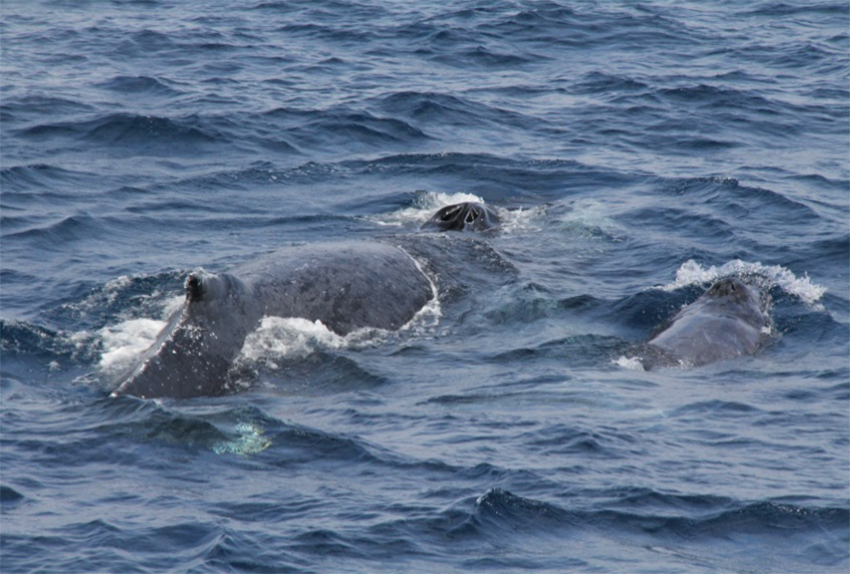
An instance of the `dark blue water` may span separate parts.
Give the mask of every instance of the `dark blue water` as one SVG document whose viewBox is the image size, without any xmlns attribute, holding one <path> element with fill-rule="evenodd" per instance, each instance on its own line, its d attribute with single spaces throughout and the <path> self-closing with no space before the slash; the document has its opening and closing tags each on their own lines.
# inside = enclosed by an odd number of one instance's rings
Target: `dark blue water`
<svg viewBox="0 0 850 574">
<path fill-rule="evenodd" d="M 161 0 L 90 2 L 7 0 L 0 17 L 2 165 L 2 349 L 0 485 L 0 569 L 4 572 L 684 572 L 848 572 L 850 541 L 850 206 L 850 9 L 845 1 L 594 2 L 590 1 L 385 2 L 344 0 L 213 2 Z M 110 374 L 143 351 L 179 299 L 184 275 L 197 266 L 218 271 L 285 246 L 352 238 L 403 243 L 433 268 L 440 299 L 404 331 L 342 338 L 303 320 L 269 319 L 249 339 L 241 355 L 251 388 L 234 395 L 186 400 L 109 399 Z M 701 366 L 642 371 L 634 350 L 674 313 L 723 275 L 757 276 L 772 299 L 770 339 L 757 355 Z M 422 234 L 417 228 L 437 207 L 474 196 L 500 210 L 506 224 L 487 235 Z"/>
</svg>

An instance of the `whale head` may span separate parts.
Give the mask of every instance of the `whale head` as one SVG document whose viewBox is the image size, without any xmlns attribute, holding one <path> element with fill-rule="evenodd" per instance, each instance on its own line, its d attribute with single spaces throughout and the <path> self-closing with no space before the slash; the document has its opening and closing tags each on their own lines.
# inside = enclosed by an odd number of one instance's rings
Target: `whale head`
<svg viewBox="0 0 850 574">
<path fill-rule="evenodd" d="M 475 202 L 464 202 L 443 207 L 439 210 L 423 225 L 421 229 L 437 231 L 480 231 L 497 227 L 500 223 L 500 218 L 494 209 L 481 203 Z"/>
<path fill-rule="evenodd" d="M 757 289 L 748 285 L 736 277 L 726 277 L 717 280 L 703 293 L 696 303 L 701 303 L 712 308 L 718 309 L 723 308 L 729 313 L 733 313 L 751 324 L 763 326 L 768 323 L 767 311 L 770 304 L 770 297 L 766 290 Z"/>
<path fill-rule="evenodd" d="M 725 277 L 714 282 L 704 294 L 705 297 L 726 298 L 740 302 L 744 302 L 753 297 L 752 290 L 740 280 L 734 277 Z"/>
</svg>

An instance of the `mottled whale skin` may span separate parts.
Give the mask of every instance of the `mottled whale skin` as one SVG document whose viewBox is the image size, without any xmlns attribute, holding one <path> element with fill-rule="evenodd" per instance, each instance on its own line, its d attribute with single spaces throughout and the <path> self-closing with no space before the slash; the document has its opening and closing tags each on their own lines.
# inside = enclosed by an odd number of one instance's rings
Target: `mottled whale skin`
<svg viewBox="0 0 850 574">
<path fill-rule="evenodd" d="M 427 221 L 423 224 L 422 229 L 436 231 L 481 231 L 494 228 L 500 225 L 500 219 L 495 209 L 478 202 L 465 202 L 447 206 L 440 209 Z"/>
<path fill-rule="evenodd" d="M 756 353 L 762 345 L 770 328 L 770 319 L 767 313 L 767 297 L 761 297 L 757 291 L 736 278 L 728 277 L 717 281 L 693 303 L 680 310 L 666 325 L 662 330 L 648 341 L 644 360 L 644 368 L 671 366 L 699 366 L 722 360 Z"/>
<path fill-rule="evenodd" d="M 246 338 L 266 316 L 294 317 L 321 322 L 332 331 L 342 336 L 360 328 L 398 329 L 410 321 L 434 295 L 432 284 L 414 259 L 399 247 L 378 243 L 347 242 L 299 247 L 274 253 L 226 273 L 212 274 L 199 270 L 190 274 L 185 282 L 186 298 L 182 306 L 169 318 L 165 327 L 137 365 L 126 374 L 112 396 L 129 395 L 145 398 L 163 397 L 184 398 L 222 394 L 227 391 L 228 371 L 241 350 Z"/>
</svg>

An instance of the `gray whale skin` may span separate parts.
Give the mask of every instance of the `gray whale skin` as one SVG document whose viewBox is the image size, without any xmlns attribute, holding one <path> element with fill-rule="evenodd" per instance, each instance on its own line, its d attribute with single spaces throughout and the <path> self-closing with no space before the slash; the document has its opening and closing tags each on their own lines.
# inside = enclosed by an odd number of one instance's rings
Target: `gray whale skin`
<svg viewBox="0 0 850 574">
<path fill-rule="evenodd" d="M 771 323 L 767 311 L 768 299 L 760 297 L 757 291 L 736 278 L 728 277 L 717 281 L 693 303 L 680 310 L 661 331 L 649 340 L 645 346 L 644 367 L 648 369 L 667 366 L 697 366 L 745 355 L 753 355 L 758 351 L 766 337 Z"/>
<path fill-rule="evenodd" d="M 379 243 L 346 242 L 299 247 L 274 253 L 254 262 L 237 267 L 228 273 L 212 274 L 197 269 L 185 281 L 186 298 L 181 308 L 174 312 L 154 343 L 132 369 L 119 379 L 121 383 L 111 396 L 130 395 L 145 398 L 163 397 L 182 398 L 222 394 L 228 390 L 228 371 L 241 350 L 247 335 L 254 331 L 264 316 L 295 317 L 322 322 L 328 329 L 342 336 L 360 328 L 398 329 L 411 320 L 434 295 L 431 282 L 411 256 L 400 248 Z"/>
<path fill-rule="evenodd" d="M 489 206 L 478 202 L 463 202 L 443 207 L 439 210 L 421 226 L 423 230 L 434 231 L 483 231 L 498 227 L 501 222 L 497 211 Z"/>
</svg>

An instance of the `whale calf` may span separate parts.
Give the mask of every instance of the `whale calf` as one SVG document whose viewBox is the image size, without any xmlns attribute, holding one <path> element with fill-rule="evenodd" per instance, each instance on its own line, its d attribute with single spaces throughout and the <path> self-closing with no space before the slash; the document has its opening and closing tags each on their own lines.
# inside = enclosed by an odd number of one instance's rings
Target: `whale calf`
<svg viewBox="0 0 850 574">
<path fill-rule="evenodd" d="M 761 297 L 757 291 L 736 278 L 728 277 L 717 281 L 693 303 L 680 310 L 645 346 L 644 368 L 663 366 L 700 366 L 717 361 L 756 353 L 766 338 L 771 324 L 767 311 L 768 297 Z"/>
<path fill-rule="evenodd" d="M 422 229 L 437 231 L 481 231 L 497 227 L 500 223 L 500 219 L 496 210 L 484 204 L 477 202 L 464 202 L 443 207 L 439 210 L 422 225 Z"/>
<path fill-rule="evenodd" d="M 266 316 L 293 317 L 321 322 L 332 331 L 342 336 L 361 328 L 396 330 L 410 321 L 435 295 L 433 285 L 415 260 L 399 247 L 378 243 L 347 242 L 306 246 L 276 252 L 226 273 L 212 274 L 198 269 L 185 280 L 185 302 L 170 317 L 154 343 L 131 369 L 120 378 L 121 383 L 111 396 L 130 395 L 146 398 L 162 397 L 183 398 L 221 394 L 228 391 L 230 367 L 242 348 L 246 338 Z"/>
</svg>

